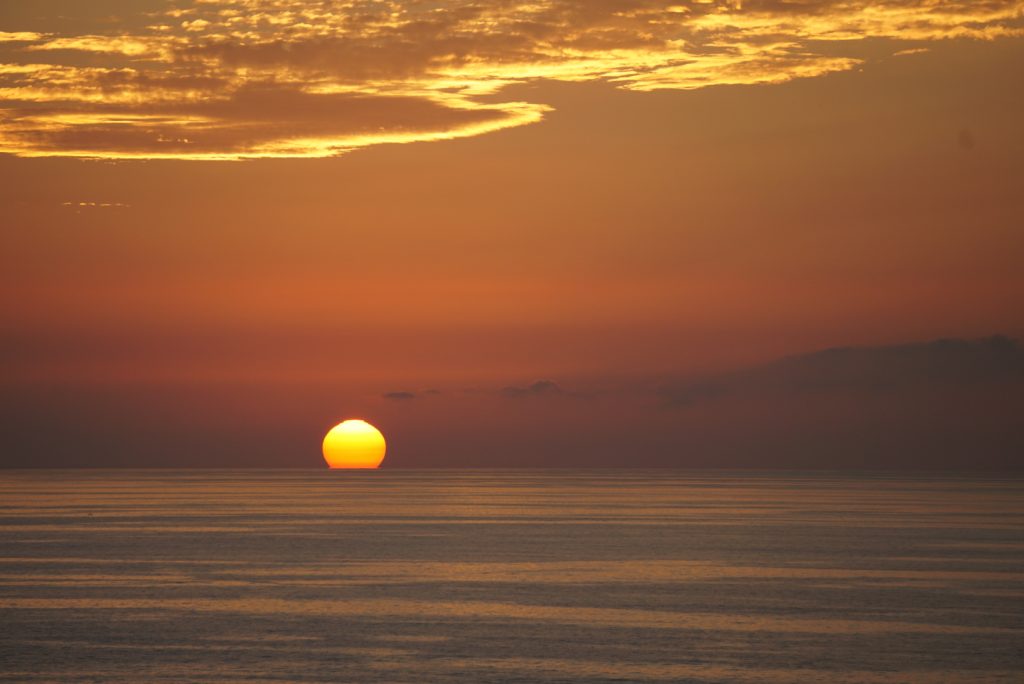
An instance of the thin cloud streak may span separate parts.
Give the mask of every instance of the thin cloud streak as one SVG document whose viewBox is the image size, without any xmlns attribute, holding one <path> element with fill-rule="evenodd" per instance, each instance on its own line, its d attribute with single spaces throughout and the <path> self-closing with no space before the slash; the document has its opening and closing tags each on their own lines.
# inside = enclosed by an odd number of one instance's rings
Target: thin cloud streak
<svg viewBox="0 0 1024 684">
<path fill-rule="evenodd" d="M 509 398 L 520 398 L 563 395 L 563 391 L 559 385 L 553 381 L 549 380 L 538 380 L 525 387 L 513 386 L 506 386 L 500 390 L 500 395 Z"/>
<path fill-rule="evenodd" d="M 417 395 L 413 392 L 407 391 L 393 391 L 382 394 L 382 398 L 395 401 L 409 401 L 415 399 Z"/>
</svg>

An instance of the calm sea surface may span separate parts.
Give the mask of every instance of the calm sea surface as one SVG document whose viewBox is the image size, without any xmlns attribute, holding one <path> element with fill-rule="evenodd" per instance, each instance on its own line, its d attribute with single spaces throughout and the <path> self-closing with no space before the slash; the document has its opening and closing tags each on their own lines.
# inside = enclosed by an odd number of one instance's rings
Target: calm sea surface
<svg viewBox="0 0 1024 684">
<path fill-rule="evenodd" d="M 375 472 L 275 471 L 0 471 L 0 679 L 14 681 L 162 681 L 501 682 L 505 681 L 894 682 L 1024 681 L 1024 481 L 1019 479 L 628 471 L 383 471 Z"/>
</svg>

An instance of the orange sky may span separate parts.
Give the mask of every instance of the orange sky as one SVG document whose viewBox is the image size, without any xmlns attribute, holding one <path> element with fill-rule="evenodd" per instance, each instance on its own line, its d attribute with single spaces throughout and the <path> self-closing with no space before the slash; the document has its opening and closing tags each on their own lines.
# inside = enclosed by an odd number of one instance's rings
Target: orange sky
<svg viewBox="0 0 1024 684">
<path fill-rule="evenodd" d="M 149 460 L 118 427 L 128 419 L 137 438 L 190 431 L 187 447 L 220 464 L 316 465 L 322 430 L 351 414 L 378 419 L 402 465 L 443 464 L 449 447 L 463 455 L 451 463 L 489 465 L 488 446 L 513 443 L 499 464 L 516 464 L 533 434 L 582 454 L 594 427 L 622 415 L 622 432 L 645 431 L 650 453 L 670 453 L 681 428 L 697 419 L 660 407 L 652 389 L 673 379 L 722 373 L 832 346 L 884 346 L 919 340 L 1023 334 L 1024 87 L 1024 2 L 503 2 L 308 3 L 295 0 L 123 1 L 37 0 L 0 7 L 0 392 L 8 413 L 9 464 L 174 464 L 173 454 Z M 514 403 L 500 391 L 553 379 L 563 394 L 600 394 L 587 406 Z M 747 420 L 751 411 L 734 407 L 701 422 Z M 71 459 L 46 455 L 68 444 L 85 445 Z M 24 426 L 57 424 L 45 440 Z M 382 398 L 399 390 L 417 395 L 407 401 Z"/>
</svg>

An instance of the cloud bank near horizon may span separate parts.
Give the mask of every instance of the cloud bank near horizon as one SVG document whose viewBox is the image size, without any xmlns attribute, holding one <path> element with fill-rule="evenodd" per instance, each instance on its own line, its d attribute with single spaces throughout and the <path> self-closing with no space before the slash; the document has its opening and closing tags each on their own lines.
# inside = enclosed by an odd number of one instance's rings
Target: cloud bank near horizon
<svg viewBox="0 0 1024 684">
<path fill-rule="evenodd" d="M 689 467 L 1021 470 L 1024 466 L 1024 349 L 1018 341 L 999 336 L 980 340 L 955 339 L 900 345 L 832 349 L 790 357 L 755 367 L 688 381 L 633 380 L 614 383 L 605 378 L 476 388 L 385 392 L 372 399 L 337 387 L 278 389 L 237 396 L 230 387 L 162 385 L 113 388 L 65 387 L 59 393 L 45 388 L 0 392 L 0 405 L 8 419 L 0 434 L 7 446 L 0 466 L 318 467 L 320 463 L 317 448 L 323 430 L 349 414 L 365 417 L 384 431 L 391 446 L 387 467 Z"/>
<path fill-rule="evenodd" d="M 943 339 L 925 342 L 873 347 L 841 347 L 784 358 L 768 364 L 699 379 L 665 384 L 657 391 L 668 407 L 682 408 L 738 397 L 775 398 L 789 396 L 819 397 L 834 394 L 876 395 L 881 400 L 898 392 L 919 391 L 934 394 L 957 392 L 988 385 L 1003 386 L 1024 385 L 1024 349 L 1017 340 L 1000 335 L 977 340 Z"/>
</svg>

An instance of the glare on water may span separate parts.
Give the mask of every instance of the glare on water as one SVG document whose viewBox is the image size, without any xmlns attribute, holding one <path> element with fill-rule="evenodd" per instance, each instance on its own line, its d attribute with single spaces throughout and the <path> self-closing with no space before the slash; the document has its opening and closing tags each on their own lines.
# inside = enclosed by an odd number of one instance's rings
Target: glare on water
<svg viewBox="0 0 1024 684">
<path fill-rule="evenodd" d="M 303 681 L 795 681 L 994 681 L 1012 678 L 1024 669 L 1024 614 L 1024 481 L 981 478 L 648 471 L 384 471 L 369 472 L 279 471 L 20 471 L 0 475 L 0 676 L 14 680 L 113 681 L 212 679 Z"/>
</svg>

